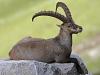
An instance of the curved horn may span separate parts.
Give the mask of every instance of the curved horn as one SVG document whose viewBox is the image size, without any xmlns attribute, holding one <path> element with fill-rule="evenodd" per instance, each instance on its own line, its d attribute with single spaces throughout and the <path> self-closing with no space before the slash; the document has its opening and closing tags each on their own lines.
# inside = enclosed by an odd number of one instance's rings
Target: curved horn
<svg viewBox="0 0 100 75">
<path fill-rule="evenodd" d="M 56 12 L 58 8 L 59 7 L 63 8 L 63 9 L 65 13 L 67 18 L 68 19 L 66 20 L 73 21 L 70 10 L 69 9 L 66 5 L 66 4 L 62 2 L 58 2 L 56 5 Z"/>
<path fill-rule="evenodd" d="M 33 21 L 35 17 L 42 16 L 50 16 L 58 19 L 62 21 L 63 22 L 67 22 L 67 21 L 66 17 L 56 12 L 50 11 L 41 11 L 37 13 L 32 17 L 32 21 Z"/>
</svg>

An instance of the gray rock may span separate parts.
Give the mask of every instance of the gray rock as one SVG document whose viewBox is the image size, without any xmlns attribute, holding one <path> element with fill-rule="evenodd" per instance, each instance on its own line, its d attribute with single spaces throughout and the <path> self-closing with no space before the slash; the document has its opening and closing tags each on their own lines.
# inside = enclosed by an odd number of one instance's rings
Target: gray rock
<svg viewBox="0 0 100 75">
<path fill-rule="evenodd" d="M 0 75 L 79 75 L 76 68 L 75 69 L 75 65 L 73 63 L 63 64 L 58 63 L 50 64 L 40 62 L 34 61 L 25 61 L 27 60 L 14 61 L 10 60 L 12 61 L 5 61 L 1 60 L 0 63 Z"/>
<path fill-rule="evenodd" d="M 79 74 L 79 72 L 80 68 L 79 70 L 77 69 L 77 65 L 73 63 L 55 63 L 49 64 L 45 63 L 32 60 L 28 61 L 30 60 L 21 60 L 17 61 L 13 60 L 0 60 L 0 75 L 91 75 L 93 74 L 88 74 L 88 71 L 86 67 L 80 57 L 74 54 L 74 56 L 72 53 L 71 58 L 74 58 L 78 61 L 76 62 L 80 65 L 78 67 L 80 67 L 83 72 L 83 74 Z"/>
<path fill-rule="evenodd" d="M 73 58 L 77 60 L 77 64 L 80 66 L 77 67 L 80 67 L 78 71 L 81 70 L 82 70 L 83 74 L 88 74 L 88 71 L 86 66 L 83 61 L 78 55 L 74 53 L 74 54 L 71 55 L 70 58 Z"/>
</svg>

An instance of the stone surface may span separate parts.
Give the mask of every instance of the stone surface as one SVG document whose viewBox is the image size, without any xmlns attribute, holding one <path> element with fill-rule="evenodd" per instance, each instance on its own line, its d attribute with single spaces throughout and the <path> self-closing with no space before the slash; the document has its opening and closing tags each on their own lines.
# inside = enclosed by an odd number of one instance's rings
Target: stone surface
<svg viewBox="0 0 100 75">
<path fill-rule="evenodd" d="M 77 73 L 77 69 L 76 69 L 74 64 L 73 63 L 63 64 L 56 63 L 52 64 L 42 63 L 43 62 L 31 61 L 22 60 L 18 61 L 5 61 L 1 60 L 0 63 L 0 75 L 80 75 Z"/>
<path fill-rule="evenodd" d="M 91 75 L 93 74 L 88 74 L 88 71 L 86 67 L 80 57 L 75 54 L 72 54 L 71 57 L 72 58 L 76 59 L 78 61 L 74 63 L 56 63 L 49 64 L 45 63 L 32 60 L 28 61 L 30 60 L 21 60 L 17 61 L 11 60 L 0 60 L 0 75 Z M 81 67 L 77 69 L 77 66 L 75 63 L 78 63 L 79 66 L 78 67 Z M 79 70 L 81 69 L 83 73 L 82 74 L 78 74 L 81 72 Z M 73 62 L 73 60 L 71 61 Z"/>
<path fill-rule="evenodd" d="M 78 69 L 81 69 L 83 73 L 84 74 L 88 74 L 88 71 L 86 66 L 83 61 L 78 55 L 74 53 L 74 54 L 71 55 L 70 58 L 73 58 L 77 60 L 77 64 L 78 64 L 80 68 Z"/>
</svg>

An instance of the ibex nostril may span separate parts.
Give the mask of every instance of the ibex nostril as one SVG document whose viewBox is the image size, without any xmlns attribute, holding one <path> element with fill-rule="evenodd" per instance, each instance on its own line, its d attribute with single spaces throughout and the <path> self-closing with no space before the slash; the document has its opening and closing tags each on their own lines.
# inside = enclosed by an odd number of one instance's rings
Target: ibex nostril
<svg viewBox="0 0 100 75">
<path fill-rule="evenodd" d="M 79 29 L 83 30 L 82 26 L 81 28 L 80 26 Z"/>
</svg>

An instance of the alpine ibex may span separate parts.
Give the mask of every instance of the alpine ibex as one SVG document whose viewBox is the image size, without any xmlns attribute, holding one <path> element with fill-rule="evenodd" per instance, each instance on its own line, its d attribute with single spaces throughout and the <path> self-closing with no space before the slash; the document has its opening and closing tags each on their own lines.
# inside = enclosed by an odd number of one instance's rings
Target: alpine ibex
<svg viewBox="0 0 100 75">
<path fill-rule="evenodd" d="M 60 2 L 58 2 L 56 6 L 56 11 L 58 7 L 62 7 L 63 8 L 66 15 L 66 18 L 65 16 L 60 14 L 61 13 L 50 11 L 42 11 L 37 13 L 33 16 L 32 21 L 35 20 L 33 19 L 39 16 L 48 16 L 56 18 L 62 21 L 63 23 L 60 25 L 57 26 L 60 27 L 60 33 L 56 37 L 48 39 L 41 39 L 37 38 L 27 37 L 19 41 L 12 49 L 9 53 L 10 59 L 15 60 L 35 60 L 43 62 L 51 63 L 52 62 L 57 62 L 61 63 L 63 62 L 67 62 L 70 56 L 72 49 L 72 34 L 76 34 L 80 32 L 82 32 L 82 27 L 77 25 L 73 22 L 73 20 L 71 16 L 71 14 L 68 8 L 64 3 Z"/>
</svg>

